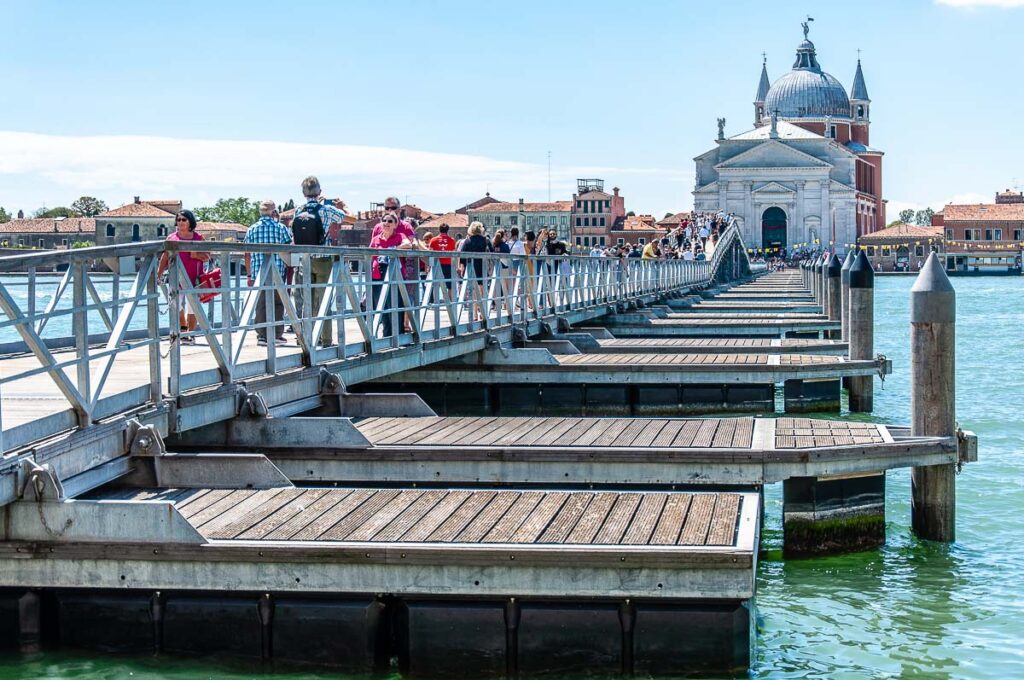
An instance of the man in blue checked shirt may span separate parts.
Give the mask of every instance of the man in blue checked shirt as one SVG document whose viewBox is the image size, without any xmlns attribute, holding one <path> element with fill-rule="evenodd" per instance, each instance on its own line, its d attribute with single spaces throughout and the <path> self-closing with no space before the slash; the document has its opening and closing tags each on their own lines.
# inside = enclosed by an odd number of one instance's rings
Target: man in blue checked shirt
<svg viewBox="0 0 1024 680">
<path fill-rule="evenodd" d="M 248 228 L 244 241 L 247 244 L 276 244 L 287 245 L 292 243 L 292 234 L 283 224 L 273 218 L 272 213 L 277 209 L 273 200 L 265 200 L 259 206 L 261 218 Z M 284 318 L 284 304 L 275 289 L 261 291 L 258 298 L 255 319 L 256 325 L 267 324 L 265 295 L 269 293 L 273 296 L 274 312 L 274 319 L 279 322 Z M 248 284 L 251 288 L 260 277 L 260 271 L 268 255 L 261 253 L 245 253 L 246 269 L 248 273 Z M 285 278 L 285 263 L 277 254 L 269 255 L 278 271 L 283 282 Z M 283 323 L 275 326 L 275 345 L 285 345 Z M 257 345 L 267 345 L 267 327 L 257 328 Z"/>
<path fill-rule="evenodd" d="M 302 191 L 306 202 L 302 206 L 297 206 L 292 223 L 292 227 L 296 245 L 317 246 L 330 246 L 337 245 L 337 236 L 346 215 L 344 202 L 339 199 L 332 202 L 322 201 L 320 184 L 316 176 L 309 176 L 302 181 Z M 312 310 L 302 310 L 301 316 L 315 316 L 319 311 L 325 290 L 324 286 L 328 283 L 335 258 L 327 256 L 313 256 L 310 261 L 311 272 L 300 271 L 296 283 L 300 284 L 296 291 L 301 290 L 301 285 L 307 275 L 314 286 L 311 292 Z M 333 344 L 332 324 L 326 321 L 322 325 L 320 337 L 321 345 L 326 347 Z M 326 311 L 330 312 L 330 305 Z"/>
</svg>

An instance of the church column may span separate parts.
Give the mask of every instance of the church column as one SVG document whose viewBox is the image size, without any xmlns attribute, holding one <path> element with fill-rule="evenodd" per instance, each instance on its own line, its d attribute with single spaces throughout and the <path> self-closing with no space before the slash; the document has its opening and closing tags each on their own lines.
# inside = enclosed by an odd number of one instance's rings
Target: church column
<svg viewBox="0 0 1024 680">
<path fill-rule="evenodd" d="M 744 187 L 744 212 L 745 232 L 744 239 L 749 248 L 760 242 L 760 227 L 759 216 L 755 213 L 752 193 L 753 181 L 745 181 L 743 185 Z"/>
<path fill-rule="evenodd" d="M 830 181 L 830 177 L 826 176 L 821 183 L 821 204 L 822 208 L 821 221 L 821 233 L 820 238 L 822 250 L 829 248 L 829 241 L 832 240 L 832 218 L 829 187 Z"/>
<path fill-rule="evenodd" d="M 793 212 L 793 225 L 787 236 L 787 245 L 791 251 L 794 243 L 799 243 L 807 241 L 804 223 L 804 200 L 805 180 L 798 180 L 796 183 L 796 197 Z"/>
</svg>

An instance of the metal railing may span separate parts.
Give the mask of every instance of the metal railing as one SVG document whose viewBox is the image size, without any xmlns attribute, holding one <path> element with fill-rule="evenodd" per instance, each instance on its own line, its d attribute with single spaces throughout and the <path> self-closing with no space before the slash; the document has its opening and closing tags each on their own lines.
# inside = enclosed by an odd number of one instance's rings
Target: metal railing
<svg viewBox="0 0 1024 680">
<path fill-rule="evenodd" d="M 0 272 L 25 272 L 18 276 L 0 275 L 0 395 L 7 402 L 0 412 L 0 454 L 54 434 L 177 397 L 188 391 L 295 368 L 376 356 L 384 362 L 392 351 L 520 327 L 528 334 L 559 317 L 595 318 L 614 310 L 616 305 L 711 283 L 728 256 L 743 251 L 736 227 L 728 227 L 708 261 L 644 260 L 630 258 L 441 253 L 426 251 L 267 245 L 215 242 L 156 242 L 0 257 Z M 218 287 L 202 287 L 189 279 L 181 260 L 192 252 L 205 252 L 222 275 Z M 34 401 L 48 405 L 34 417 L 12 414 L 10 405 Z M 251 285 L 243 263 L 254 255 L 264 256 Z M 195 329 L 181 328 L 177 320 L 183 308 L 195 315 Z M 170 263 L 165 282 L 157 276 L 159 260 L 166 254 Z M 288 330 L 293 336 L 287 346 L 278 346 L 273 339 Z M 100 261 L 114 266 L 115 274 L 93 271 Z M 63 276 L 43 276 L 41 269 L 64 268 Z M 252 342 L 253 334 L 270 338 L 265 344 Z M 300 276 L 288 282 L 291 264 Z M 191 348 L 198 342 L 206 351 Z"/>
</svg>

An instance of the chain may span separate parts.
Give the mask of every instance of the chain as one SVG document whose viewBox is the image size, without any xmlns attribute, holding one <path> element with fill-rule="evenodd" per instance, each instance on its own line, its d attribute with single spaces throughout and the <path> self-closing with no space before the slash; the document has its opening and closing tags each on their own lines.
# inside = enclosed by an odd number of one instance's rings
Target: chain
<svg viewBox="0 0 1024 680">
<path fill-rule="evenodd" d="M 882 385 L 881 385 L 884 391 L 885 379 L 885 365 L 887 360 L 886 355 L 882 354 L 877 354 L 876 360 L 878 363 L 878 372 Z"/>
</svg>

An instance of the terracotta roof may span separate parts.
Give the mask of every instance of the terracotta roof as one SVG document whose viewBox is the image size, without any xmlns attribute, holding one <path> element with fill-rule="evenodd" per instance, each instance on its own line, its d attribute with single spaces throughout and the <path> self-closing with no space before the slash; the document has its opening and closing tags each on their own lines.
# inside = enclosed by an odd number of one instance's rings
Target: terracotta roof
<svg viewBox="0 0 1024 680">
<path fill-rule="evenodd" d="M 573 201 L 557 201 L 553 202 L 537 202 L 535 203 L 525 202 L 521 204 L 509 202 L 497 202 L 488 204 L 475 209 L 474 212 L 506 212 L 510 213 L 519 211 L 521 205 L 523 212 L 571 212 L 573 205 Z"/>
<path fill-rule="evenodd" d="M 649 230 L 655 228 L 656 220 L 652 215 L 641 215 L 639 216 L 627 216 L 619 229 L 624 231 L 629 230 Z"/>
<path fill-rule="evenodd" d="M 482 198 L 463 206 L 455 211 L 460 214 L 466 214 L 470 210 L 474 210 L 488 204 L 500 202 L 488 193 Z"/>
<path fill-rule="evenodd" d="M 963 205 L 947 204 L 943 210 L 943 217 L 945 222 L 958 221 L 1013 221 L 1024 220 L 1024 204 L 975 204 Z"/>
<path fill-rule="evenodd" d="M 160 209 L 175 214 L 183 208 L 182 200 L 147 200 L 143 202 Z"/>
<path fill-rule="evenodd" d="M 421 231 L 429 231 L 436 232 L 438 227 L 443 224 L 447 224 L 452 229 L 464 229 L 468 227 L 469 221 L 467 215 L 454 212 L 450 212 L 443 215 L 439 215 L 423 222 L 419 226 Z"/>
<path fill-rule="evenodd" d="M 919 226 L 904 223 L 900 223 L 857 238 L 859 243 L 895 239 L 911 239 L 916 240 L 943 237 L 943 228 L 939 226 Z"/>
<path fill-rule="evenodd" d="M 54 218 L 42 218 L 38 219 L 15 219 L 0 225 L 0 233 L 75 233 L 82 232 L 94 235 L 96 220 L 92 218 L 68 218 L 55 220 Z"/>
<path fill-rule="evenodd" d="M 679 226 L 683 220 L 691 220 L 691 212 L 681 212 L 672 215 L 657 222 L 658 226 Z"/>
<path fill-rule="evenodd" d="M 102 213 L 97 217 L 173 217 L 174 213 L 159 208 L 147 202 L 140 202 L 138 203 L 130 203 L 114 209 Z"/>
<path fill-rule="evenodd" d="M 235 223 L 205 222 L 201 221 L 197 223 L 197 231 L 201 232 L 221 232 L 226 231 L 243 232 L 247 230 L 248 227 Z"/>
</svg>

